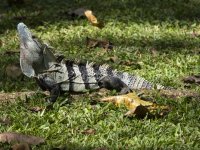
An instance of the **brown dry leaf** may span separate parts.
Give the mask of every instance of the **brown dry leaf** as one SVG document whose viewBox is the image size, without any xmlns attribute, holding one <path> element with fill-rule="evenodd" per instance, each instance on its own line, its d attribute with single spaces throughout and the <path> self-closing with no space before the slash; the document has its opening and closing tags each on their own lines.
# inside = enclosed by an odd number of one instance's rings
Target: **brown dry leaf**
<svg viewBox="0 0 200 150">
<path fill-rule="evenodd" d="M 28 97 L 30 97 L 36 94 L 36 92 L 34 91 L 30 91 L 26 92 L 16 92 L 8 93 L 0 92 L 0 103 L 7 102 L 13 102 L 17 99 L 19 98 L 23 100 L 24 100 Z M 48 97 L 49 93 L 48 91 L 45 91 L 41 93 L 45 95 L 47 95 Z"/>
<path fill-rule="evenodd" d="M 5 72 L 6 76 L 13 79 L 17 79 L 24 74 L 22 72 L 20 66 L 20 64 L 18 63 L 13 63 L 15 64 L 10 64 L 6 67 Z"/>
<path fill-rule="evenodd" d="M 105 88 L 101 88 L 101 90 L 100 88 L 97 94 L 101 96 L 104 96 L 106 95 L 111 91 Z"/>
<path fill-rule="evenodd" d="M 150 50 L 153 56 L 153 57 L 157 57 L 158 55 L 158 53 L 156 49 L 155 48 L 151 48 Z"/>
<path fill-rule="evenodd" d="M 26 143 L 19 143 L 21 144 L 16 144 L 12 146 L 12 150 L 31 150 L 31 147 Z"/>
<path fill-rule="evenodd" d="M 121 61 L 120 64 L 128 66 L 132 66 L 132 69 L 142 69 L 142 63 L 140 62 L 135 62 L 128 60 L 126 61 Z"/>
<path fill-rule="evenodd" d="M 117 56 L 113 56 L 112 58 L 111 56 L 109 60 L 114 63 L 118 61 L 118 57 Z"/>
<path fill-rule="evenodd" d="M 4 132 L 6 133 L 1 133 L 0 136 L 0 142 L 5 142 L 9 143 L 14 142 L 25 143 L 34 145 L 38 145 L 43 143 L 46 141 L 42 138 L 38 137 L 29 135 L 25 135 L 20 133 L 10 132 Z"/>
<path fill-rule="evenodd" d="M 84 13 L 87 18 L 91 23 L 94 27 L 95 26 L 99 28 L 103 28 L 104 27 L 103 23 L 98 21 L 96 17 L 94 16 L 92 11 L 90 10 L 86 10 Z"/>
<path fill-rule="evenodd" d="M 200 36 L 200 33 L 194 30 L 193 31 L 189 33 L 193 38 L 198 37 Z"/>
<path fill-rule="evenodd" d="M 32 107 L 27 109 L 33 112 L 38 112 L 43 111 L 44 108 L 42 108 L 38 106 L 35 107 Z"/>
<path fill-rule="evenodd" d="M 6 117 L 2 117 L 1 119 L 0 117 L 0 124 L 6 125 L 10 125 L 11 124 L 11 120 L 10 119 Z"/>
<path fill-rule="evenodd" d="M 152 102 L 148 101 L 141 100 L 136 93 L 132 92 L 134 93 L 129 93 L 125 95 L 113 96 L 100 99 L 100 101 L 105 102 L 111 102 L 118 106 L 122 105 L 123 104 L 130 110 L 124 115 L 129 116 L 135 114 L 137 117 L 142 118 L 146 116 L 148 114 L 152 116 L 151 112 L 152 113 L 155 113 L 153 112 L 159 109 L 161 110 L 160 112 L 161 114 L 163 110 L 164 111 L 171 109 L 167 106 L 160 106 Z M 157 115 L 160 116 L 160 114 Z"/>
<path fill-rule="evenodd" d="M 177 99 L 183 97 L 191 97 L 195 98 L 200 97 L 200 94 L 196 92 L 187 90 L 161 90 L 160 93 L 161 95 L 169 98 Z"/>
<path fill-rule="evenodd" d="M 128 66 L 130 66 L 136 64 L 132 61 L 128 60 L 126 61 L 122 61 L 120 64 Z"/>
<path fill-rule="evenodd" d="M 88 37 L 86 37 L 86 46 L 89 48 L 94 48 L 98 47 L 103 48 L 106 50 L 112 50 L 113 49 L 113 45 L 110 41 L 104 40 L 93 39 Z"/>
<path fill-rule="evenodd" d="M 179 100 L 177 99 L 185 97 L 192 98 L 200 98 L 200 93 L 194 92 L 196 91 L 186 90 L 178 90 L 174 89 L 166 90 L 146 90 L 144 89 L 137 92 L 141 93 L 139 94 L 141 99 L 142 96 L 142 99 L 146 100 L 147 99 L 152 99 L 154 97 L 160 95 L 158 96 L 163 96 L 169 98 L 173 98 L 175 100 Z"/>
<path fill-rule="evenodd" d="M 200 75 L 194 75 L 187 77 L 183 79 L 184 83 L 192 84 L 196 84 L 200 85 Z"/>
<path fill-rule="evenodd" d="M 125 115 L 126 116 L 133 116 L 131 115 L 135 114 L 135 116 L 139 118 L 143 118 L 148 114 L 150 114 L 149 110 L 144 106 L 140 105 L 138 106 L 137 106 L 134 108 L 128 111 Z"/>
<path fill-rule="evenodd" d="M 96 132 L 96 130 L 94 129 L 87 129 L 83 131 L 82 130 L 82 134 L 89 135 L 97 133 Z"/>
<path fill-rule="evenodd" d="M 129 110 L 133 109 L 138 106 L 140 105 L 147 106 L 153 105 L 153 103 L 152 102 L 144 101 L 139 98 L 136 93 L 132 92 L 134 93 L 129 93 L 124 95 L 112 96 L 100 99 L 100 101 L 105 102 L 112 102 L 116 104 L 114 105 L 120 106 L 121 104 L 125 104 L 125 105 Z"/>
</svg>

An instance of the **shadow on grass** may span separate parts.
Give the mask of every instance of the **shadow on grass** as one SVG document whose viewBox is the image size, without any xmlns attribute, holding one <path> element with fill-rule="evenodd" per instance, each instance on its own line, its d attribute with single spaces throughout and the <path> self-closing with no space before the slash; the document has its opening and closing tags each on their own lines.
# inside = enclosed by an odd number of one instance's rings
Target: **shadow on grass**
<svg viewBox="0 0 200 150">
<path fill-rule="evenodd" d="M 70 19 L 67 15 L 67 12 L 71 9 L 77 8 L 85 6 L 87 8 L 94 10 L 95 14 L 100 18 L 106 21 L 112 19 L 122 22 L 147 22 L 157 24 L 163 21 L 167 21 L 172 22 L 175 20 L 182 21 L 182 24 L 192 24 L 194 20 L 199 20 L 200 14 L 200 1 L 180 0 L 175 1 L 173 0 L 156 0 L 158 1 L 150 0 L 114 0 L 107 1 L 107 0 L 98 1 L 86 0 L 81 1 L 59 0 L 45 0 L 43 1 L 35 0 L 17 8 L 15 7 L 8 7 L 5 0 L 0 7 L 0 13 L 5 14 L 0 16 L 0 33 L 4 33 L 8 29 L 15 30 L 18 23 L 22 21 L 29 24 L 32 27 L 43 25 L 45 26 L 45 23 L 53 23 L 61 21 L 70 21 Z"/>
</svg>

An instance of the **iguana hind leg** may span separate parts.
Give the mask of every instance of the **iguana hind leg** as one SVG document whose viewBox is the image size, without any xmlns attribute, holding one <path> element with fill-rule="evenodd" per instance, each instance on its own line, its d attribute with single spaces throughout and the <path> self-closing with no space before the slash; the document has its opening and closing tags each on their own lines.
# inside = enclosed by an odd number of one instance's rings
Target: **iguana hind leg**
<svg viewBox="0 0 200 150">
<path fill-rule="evenodd" d="M 106 76 L 104 77 L 103 78 L 99 80 L 98 85 L 101 87 L 99 88 L 104 88 L 112 90 L 114 89 L 120 92 L 120 94 L 126 94 L 132 91 L 131 90 L 123 81 L 122 82 L 119 78 L 115 77 Z"/>
</svg>

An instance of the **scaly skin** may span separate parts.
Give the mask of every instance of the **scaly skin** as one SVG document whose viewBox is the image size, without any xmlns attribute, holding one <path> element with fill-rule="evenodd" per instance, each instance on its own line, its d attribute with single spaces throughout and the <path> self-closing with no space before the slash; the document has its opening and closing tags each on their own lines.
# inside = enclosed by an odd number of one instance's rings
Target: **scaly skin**
<svg viewBox="0 0 200 150">
<path fill-rule="evenodd" d="M 33 37 L 30 31 L 24 23 L 19 23 L 17 27 L 20 40 L 20 63 L 22 71 L 26 76 L 30 77 L 34 77 L 39 85 L 43 90 L 49 90 L 51 94 L 50 102 L 54 102 L 56 100 L 60 93 L 62 91 L 83 92 L 87 90 L 92 90 L 101 88 L 114 89 L 118 90 L 121 94 L 128 93 L 135 89 L 168 89 L 163 86 L 157 84 L 155 85 L 138 76 L 131 75 L 125 72 L 120 72 L 116 70 L 112 70 L 108 65 L 97 65 L 93 63 L 77 63 L 70 61 L 61 60 L 58 62 L 48 46 L 44 44 L 39 42 L 35 37 Z"/>
</svg>

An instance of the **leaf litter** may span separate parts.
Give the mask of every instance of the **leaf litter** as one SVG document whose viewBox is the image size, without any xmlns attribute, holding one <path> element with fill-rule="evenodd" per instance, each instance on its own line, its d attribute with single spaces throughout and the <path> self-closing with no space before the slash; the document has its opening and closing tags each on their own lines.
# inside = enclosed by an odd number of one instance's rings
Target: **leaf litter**
<svg viewBox="0 0 200 150">
<path fill-rule="evenodd" d="M 163 116 L 167 114 L 167 112 L 169 112 L 171 108 L 169 106 L 165 106 L 159 105 L 153 102 L 147 101 L 145 101 L 138 97 L 138 95 L 134 92 L 123 95 L 113 96 L 102 98 L 99 100 L 102 102 L 111 102 L 115 104 L 117 106 L 121 106 L 122 104 L 126 106 L 129 111 L 124 115 L 126 116 L 130 116 L 134 115 L 139 118 L 143 118 L 148 115 L 150 117 L 155 117 L 153 116 L 159 117 Z M 156 111 L 159 110 L 160 110 L 160 112 Z"/>
<path fill-rule="evenodd" d="M 183 82 L 189 84 L 195 84 L 200 85 L 200 73 L 199 75 L 195 75 L 189 76 L 183 79 Z"/>
<path fill-rule="evenodd" d="M 108 50 L 112 50 L 113 49 L 113 45 L 110 41 L 106 40 L 93 39 L 93 38 L 86 37 L 86 46 L 89 48 L 98 48 L 96 47 L 102 48 L 108 51 Z"/>
<path fill-rule="evenodd" d="M 104 26 L 103 22 L 98 21 L 96 17 L 91 10 L 87 9 L 82 7 L 83 8 L 78 8 L 74 10 L 70 10 L 68 13 L 68 14 L 72 19 L 77 18 L 81 18 L 86 17 L 88 20 L 92 25 L 97 27 L 101 29 L 101 28 L 105 27 Z"/>
<path fill-rule="evenodd" d="M 5 133 L 1 133 L 0 136 L 0 142 L 12 143 L 13 142 L 25 143 L 33 145 L 37 145 L 41 144 L 45 142 L 44 138 L 34 136 L 30 135 L 20 134 L 22 133 L 10 132 L 3 132 Z"/>
<path fill-rule="evenodd" d="M 27 143 L 16 143 L 18 144 L 14 144 L 12 147 L 12 150 L 31 150 L 30 144 L 29 146 Z"/>
</svg>

